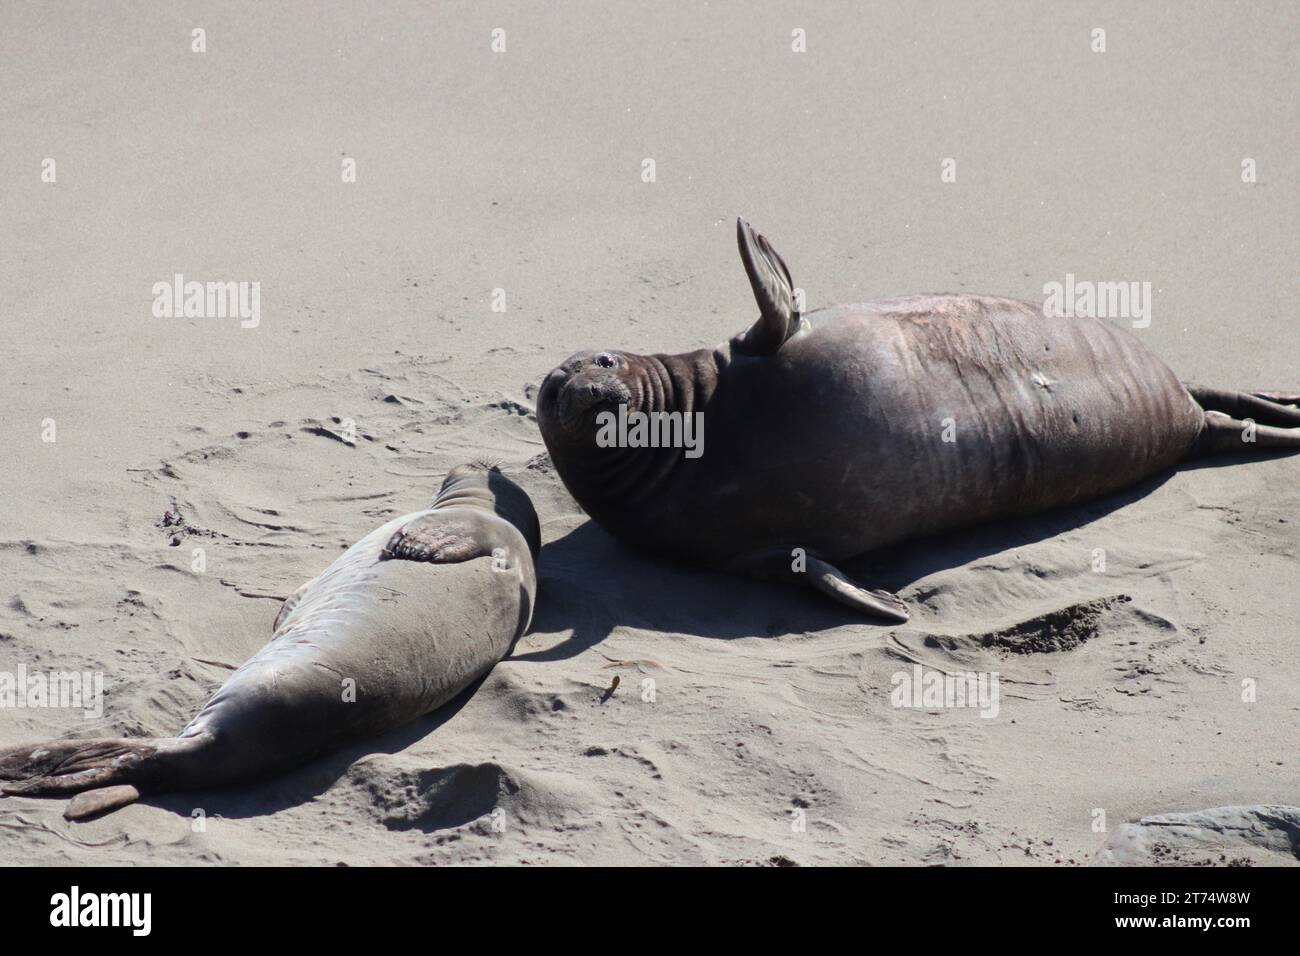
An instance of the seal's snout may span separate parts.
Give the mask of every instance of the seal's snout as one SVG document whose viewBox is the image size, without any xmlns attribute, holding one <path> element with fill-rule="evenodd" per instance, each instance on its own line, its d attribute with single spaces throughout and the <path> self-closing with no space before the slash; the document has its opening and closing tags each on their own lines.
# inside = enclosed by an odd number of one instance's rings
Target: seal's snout
<svg viewBox="0 0 1300 956">
<path fill-rule="evenodd" d="M 616 352 L 585 352 L 576 354 L 549 374 L 544 381 L 538 395 L 538 417 L 544 431 L 550 426 L 558 426 L 569 432 L 583 431 L 594 422 L 594 413 L 631 400 L 632 390 L 623 379 L 628 365 Z"/>
<path fill-rule="evenodd" d="M 628 402 L 631 393 L 624 383 L 612 376 L 596 376 L 580 373 L 571 378 L 565 387 L 560 391 L 557 411 L 560 421 L 570 427 L 577 427 L 584 423 L 590 413 Z"/>
</svg>

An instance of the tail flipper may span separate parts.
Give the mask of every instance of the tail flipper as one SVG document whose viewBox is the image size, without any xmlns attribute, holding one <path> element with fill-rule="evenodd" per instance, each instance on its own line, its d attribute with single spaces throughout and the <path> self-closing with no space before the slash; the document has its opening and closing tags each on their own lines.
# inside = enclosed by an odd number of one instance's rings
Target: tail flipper
<svg viewBox="0 0 1300 956">
<path fill-rule="evenodd" d="M 82 819 L 123 807 L 140 798 L 141 792 L 154 779 L 160 754 L 166 745 L 176 741 L 162 738 L 61 740 L 0 751 L 0 795 L 61 796 L 79 794 L 64 812 L 69 820 Z"/>
<path fill-rule="evenodd" d="M 1294 392 L 1253 392 L 1254 397 L 1266 400 L 1273 403 L 1294 406 L 1300 406 L 1300 393 Z"/>
<path fill-rule="evenodd" d="M 65 810 L 64 817 L 72 822 L 97 817 L 129 805 L 141 797 L 141 791 L 133 785 L 116 785 L 83 792 L 74 797 Z"/>
<path fill-rule="evenodd" d="M 1300 396 L 1287 393 L 1269 392 L 1249 393 L 1187 385 L 1187 390 L 1203 410 L 1220 412 L 1237 420 L 1249 419 L 1261 425 L 1285 428 L 1300 427 L 1300 408 L 1295 407 Z"/>
<path fill-rule="evenodd" d="M 1208 388 L 1189 384 L 1186 388 L 1191 396 L 1204 411 L 1204 423 L 1190 457 L 1201 457 L 1214 454 L 1278 450 L 1300 450 L 1300 396 L 1293 393 L 1267 392 L 1248 393 Z"/>
</svg>

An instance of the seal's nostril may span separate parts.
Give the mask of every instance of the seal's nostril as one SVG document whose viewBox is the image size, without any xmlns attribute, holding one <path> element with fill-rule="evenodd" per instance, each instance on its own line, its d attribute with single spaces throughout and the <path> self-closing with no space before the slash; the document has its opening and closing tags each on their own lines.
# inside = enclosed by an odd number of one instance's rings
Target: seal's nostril
<svg viewBox="0 0 1300 956">
<path fill-rule="evenodd" d="M 593 384 L 588 384 L 587 389 L 589 396 L 594 397 L 599 397 L 600 391 L 597 385 Z"/>
</svg>

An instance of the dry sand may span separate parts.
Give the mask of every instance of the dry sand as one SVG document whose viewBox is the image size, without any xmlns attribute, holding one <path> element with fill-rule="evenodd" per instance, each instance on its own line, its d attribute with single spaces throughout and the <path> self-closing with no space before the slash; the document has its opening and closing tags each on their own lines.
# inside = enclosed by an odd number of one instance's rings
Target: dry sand
<svg viewBox="0 0 1300 956">
<path fill-rule="evenodd" d="M 755 314 L 733 241 L 734 215 L 743 213 L 776 242 L 813 307 L 918 291 L 980 291 L 1034 299 L 1063 276 L 1151 281 L 1155 310 L 1142 339 L 1186 379 L 1229 387 L 1300 387 L 1297 55 L 1300 18 L 1290 2 L 1168 5 L 672 3 L 663 4 L 247 5 L 6 3 L 0 15 L 1 344 L 0 669 L 102 671 L 108 688 L 101 720 L 58 708 L 0 710 L 0 747 L 63 735 L 172 734 L 267 636 L 281 597 L 381 521 L 425 503 L 450 465 L 493 454 L 535 497 L 546 540 L 535 628 L 463 706 L 369 745 L 241 790 L 163 796 L 82 826 L 62 821 L 62 801 L 0 800 L 0 860 L 25 863 L 1082 863 L 1101 858 L 1125 822 L 1228 805 L 1295 804 L 1300 693 L 1300 461 L 1287 458 L 1185 469 L 1120 497 L 1040 519 L 915 544 L 864 563 L 914 609 L 905 627 L 870 625 L 810 594 L 676 568 L 631 553 L 585 519 L 546 461 L 531 402 L 543 373 L 577 348 L 678 351 L 722 341 Z M 1001 672 L 1001 712 L 892 708 L 891 675 L 913 665 Z M 151 287 L 179 272 L 196 280 L 260 281 L 262 320 L 154 318 Z M 1292 860 L 1273 840 L 1256 862 Z M 1107 29 L 1107 52 L 1091 52 L 1091 28 Z M 958 160 L 957 182 L 939 181 L 943 158 Z M 192 28 L 206 29 L 207 53 L 190 52 Z M 354 422 L 355 446 L 324 433 Z M 792 29 L 807 30 L 807 53 L 791 52 Z M 506 29 L 506 53 L 489 50 L 494 27 Z M 1257 161 L 1258 183 L 1241 182 L 1244 158 Z M 342 183 L 342 159 L 356 159 L 357 182 Z M 166 510 L 183 514 L 183 532 L 161 525 Z M 1106 573 L 1092 572 L 1092 549 L 1107 550 Z"/>
</svg>

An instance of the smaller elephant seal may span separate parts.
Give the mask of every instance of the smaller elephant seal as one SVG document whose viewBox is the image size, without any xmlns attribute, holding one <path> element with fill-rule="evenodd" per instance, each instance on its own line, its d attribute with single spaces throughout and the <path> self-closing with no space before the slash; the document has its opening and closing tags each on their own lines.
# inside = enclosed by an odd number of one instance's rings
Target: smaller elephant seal
<svg viewBox="0 0 1300 956">
<path fill-rule="evenodd" d="M 973 524 L 1039 512 L 1099 497 L 1198 456 L 1236 451 L 1251 454 L 1300 449 L 1300 394 L 1235 392 L 1185 385 L 1132 334 L 1098 317 L 1055 317 L 1037 305 L 1007 298 L 964 294 L 913 296 L 799 312 L 788 267 L 769 242 L 740 219 L 737 241 L 760 315 L 750 329 L 713 348 L 672 355 L 607 350 L 576 353 L 548 375 L 538 393 L 537 412 L 542 436 L 563 483 L 592 518 L 624 541 L 680 562 L 808 585 L 868 615 L 899 623 L 909 618 L 903 600 L 850 579 L 835 563 L 901 541 Z"/>
<path fill-rule="evenodd" d="M 492 466 L 475 462 L 452 469 L 429 509 L 406 514 L 369 533 L 287 600 L 275 621 L 272 641 L 234 673 L 178 736 L 167 738 L 66 739 L 0 751 L 0 793 L 42 796 L 77 794 L 64 813 L 72 821 L 124 807 L 147 793 L 212 787 L 290 768 L 348 743 L 404 725 L 452 700 L 501 660 L 531 623 L 540 537 L 538 518 L 527 494 Z"/>
</svg>

